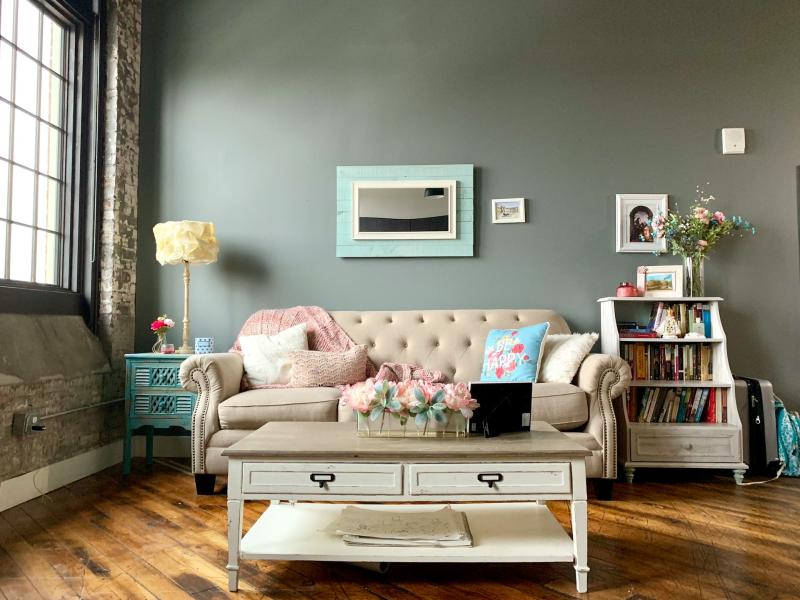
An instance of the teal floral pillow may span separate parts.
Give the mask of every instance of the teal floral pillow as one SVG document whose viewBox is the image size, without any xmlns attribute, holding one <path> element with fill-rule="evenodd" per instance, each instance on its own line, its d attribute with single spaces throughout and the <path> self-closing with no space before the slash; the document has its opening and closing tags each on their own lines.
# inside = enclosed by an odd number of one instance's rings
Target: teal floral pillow
<svg viewBox="0 0 800 600">
<path fill-rule="evenodd" d="M 481 374 L 481 381 L 490 382 L 536 382 L 544 340 L 550 326 L 548 322 L 518 329 L 492 330 L 488 334 L 485 346 L 483 366 Z"/>
</svg>

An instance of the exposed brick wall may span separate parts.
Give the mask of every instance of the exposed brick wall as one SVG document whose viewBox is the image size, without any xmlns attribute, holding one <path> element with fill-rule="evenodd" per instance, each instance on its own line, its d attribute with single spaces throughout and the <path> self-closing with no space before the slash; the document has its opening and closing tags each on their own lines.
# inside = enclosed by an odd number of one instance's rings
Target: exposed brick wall
<svg viewBox="0 0 800 600">
<path fill-rule="evenodd" d="M 141 0 L 107 0 L 107 84 L 105 104 L 105 135 L 103 173 L 103 211 L 100 254 L 99 333 L 112 367 L 111 385 L 116 394 L 122 395 L 124 383 L 124 353 L 133 351 L 135 306 L 139 151 L 139 100 L 140 78 Z"/>
<path fill-rule="evenodd" d="M 50 318 L 46 335 L 22 340 L 28 357 L 42 364 L 38 372 L 20 367 L 15 369 L 10 344 L 0 345 L 0 456 L 0 482 L 106 444 L 121 437 L 124 430 L 124 405 L 120 402 L 49 419 L 46 432 L 22 437 L 11 435 L 12 413 L 29 406 L 47 415 L 122 397 L 124 390 L 124 353 L 133 351 L 139 146 L 139 81 L 141 22 L 141 0 L 106 0 L 107 14 L 105 133 L 102 162 L 103 166 L 102 219 L 100 254 L 99 342 L 80 322 L 80 332 L 57 317 Z M 48 360 L 56 352 L 71 352 L 55 345 L 53 339 L 85 336 L 86 345 L 71 351 L 72 362 Z M 112 368 L 97 369 L 97 352 L 102 363 L 104 352 Z M 22 329 L 16 325 L 8 334 L 19 339 Z M 43 328 L 30 326 L 29 331 L 37 332 Z"/>
</svg>

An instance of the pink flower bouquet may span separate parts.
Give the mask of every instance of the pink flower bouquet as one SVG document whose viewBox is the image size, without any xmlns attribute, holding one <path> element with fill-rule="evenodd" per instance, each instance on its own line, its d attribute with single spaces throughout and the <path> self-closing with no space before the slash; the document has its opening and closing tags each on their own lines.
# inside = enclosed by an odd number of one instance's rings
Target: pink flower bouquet
<svg viewBox="0 0 800 600">
<path fill-rule="evenodd" d="M 342 395 L 342 403 L 358 413 L 360 423 L 365 421 L 376 422 L 380 419 L 379 435 L 383 433 L 387 415 L 398 420 L 401 428 L 404 432 L 408 421 L 412 416 L 419 435 L 427 435 L 430 422 L 440 427 L 446 426 L 452 415 L 458 415 L 466 426 L 466 420 L 472 417 L 474 411 L 479 405 L 471 396 L 468 386 L 464 383 L 452 384 L 434 384 L 417 380 L 397 382 L 377 381 L 371 379 L 344 388 Z"/>
</svg>

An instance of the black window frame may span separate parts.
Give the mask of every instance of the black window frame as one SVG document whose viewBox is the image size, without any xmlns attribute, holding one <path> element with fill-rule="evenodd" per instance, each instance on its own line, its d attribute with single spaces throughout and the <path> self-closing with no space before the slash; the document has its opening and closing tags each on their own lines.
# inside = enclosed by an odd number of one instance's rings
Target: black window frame
<svg viewBox="0 0 800 600">
<path fill-rule="evenodd" d="M 103 14 L 102 3 L 95 0 L 29 0 L 57 22 L 67 25 L 67 51 L 65 76 L 75 84 L 68 91 L 66 122 L 67 138 L 65 151 L 66 181 L 64 203 L 64 240 L 60 271 L 60 285 L 55 285 L 0 279 L 0 313 L 35 314 L 78 314 L 92 327 L 96 327 L 97 313 L 98 270 L 97 247 L 100 224 L 99 196 L 101 171 L 102 109 L 103 70 L 102 29 Z"/>
</svg>

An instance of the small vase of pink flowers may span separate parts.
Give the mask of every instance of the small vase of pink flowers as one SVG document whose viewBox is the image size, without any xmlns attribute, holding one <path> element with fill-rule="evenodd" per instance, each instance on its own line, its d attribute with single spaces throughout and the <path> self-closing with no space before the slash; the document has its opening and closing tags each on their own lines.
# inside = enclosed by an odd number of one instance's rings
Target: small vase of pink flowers
<svg viewBox="0 0 800 600">
<path fill-rule="evenodd" d="M 168 331 L 175 326 L 175 322 L 165 314 L 160 316 L 150 324 L 150 329 L 156 336 L 156 341 L 152 347 L 152 353 L 162 353 L 163 349 L 166 345 L 166 338 Z"/>
<path fill-rule="evenodd" d="M 709 205 L 717 199 L 712 195 L 706 194 L 702 186 L 696 187 L 697 197 L 688 214 L 683 215 L 669 210 L 666 215 L 658 214 L 652 219 L 651 223 L 658 237 L 666 239 L 668 251 L 684 258 L 686 295 L 694 297 L 704 296 L 705 290 L 705 277 L 704 266 L 705 260 L 711 250 L 721 239 L 733 235 L 741 237 L 746 233 L 755 234 L 755 227 L 744 218 L 737 216 L 726 216 L 721 210 L 712 210 Z"/>
<path fill-rule="evenodd" d="M 356 412 L 358 423 L 357 434 L 364 437 L 462 437 L 468 435 L 470 417 L 479 405 L 471 396 L 468 385 L 464 383 L 435 384 L 417 380 L 396 382 L 368 380 L 347 387 L 343 390 L 342 402 Z"/>
</svg>

